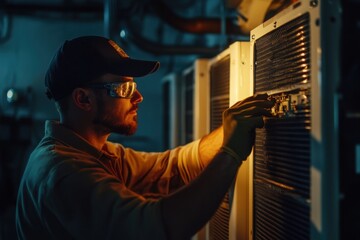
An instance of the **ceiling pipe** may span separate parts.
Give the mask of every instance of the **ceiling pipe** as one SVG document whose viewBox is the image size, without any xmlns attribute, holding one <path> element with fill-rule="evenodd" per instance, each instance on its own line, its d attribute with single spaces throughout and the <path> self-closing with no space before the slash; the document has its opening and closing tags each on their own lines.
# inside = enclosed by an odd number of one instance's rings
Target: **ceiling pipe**
<svg viewBox="0 0 360 240">
<path fill-rule="evenodd" d="M 224 25 L 221 18 L 202 18 L 198 17 L 192 18 L 185 18 L 178 15 L 171 9 L 161 0 L 157 0 L 153 5 L 153 7 L 156 12 L 161 19 L 166 22 L 170 25 L 182 31 L 191 33 L 200 34 L 212 33 L 215 34 L 222 34 L 224 30 L 223 29 L 225 24 L 225 33 L 231 35 L 236 35 L 243 34 L 237 24 L 237 19 L 230 18 L 226 18 Z"/>
<path fill-rule="evenodd" d="M 15 4 L 6 3 L 1 5 L 2 10 L 7 13 L 10 14 L 26 14 L 40 12 L 50 12 L 73 13 L 97 13 L 102 14 L 103 12 L 103 5 L 101 4 L 93 4 L 89 5 L 81 4 L 83 5 L 71 4 L 27 4 L 23 3 Z"/>
<path fill-rule="evenodd" d="M 11 16 L 10 16 L 4 12 L 0 9 L 0 20 L 1 24 L 0 31 L 0 44 L 5 42 L 10 38 L 12 30 L 12 20 Z"/>
<path fill-rule="evenodd" d="M 214 48 L 184 45 L 166 45 L 155 42 L 147 39 L 138 33 L 138 29 L 130 24 L 128 24 L 127 33 L 126 37 L 131 43 L 135 44 L 139 48 L 147 52 L 149 52 L 155 55 L 198 55 L 206 57 L 207 56 L 212 56 L 216 55 L 219 51 L 219 47 Z M 104 31 L 107 37 L 118 41 L 119 40 L 119 16 L 117 16 L 117 12 L 119 12 L 119 6 L 117 0 L 104 0 Z M 115 8 L 118 11 L 114 11 Z"/>
<path fill-rule="evenodd" d="M 103 23 L 104 31 L 104 36 L 108 38 L 115 39 L 115 36 L 117 36 L 118 29 L 119 25 L 118 6 L 118 1 L 116 0 L 105 0 L 104 3 Z"/>
</svg>

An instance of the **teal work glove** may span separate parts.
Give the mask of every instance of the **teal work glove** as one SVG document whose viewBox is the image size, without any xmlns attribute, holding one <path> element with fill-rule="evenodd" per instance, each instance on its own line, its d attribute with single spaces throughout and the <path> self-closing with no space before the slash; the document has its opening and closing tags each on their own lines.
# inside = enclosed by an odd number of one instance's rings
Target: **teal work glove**
<svg viewBox="0 0 360 240">
<path fill-rule="evenodd" d="M 255 128 L 260 128 L 264 126 L 263 116 L 272 116 L 271 109 L 274 105 L 274 101 L 268 100 L 269 96 L 266 94 L 258 94 L 260 95 L 255 95 L 238 102 L 223 112 L 223 129 L 224 133 L 223 142 L 221 149 L 225 152 L 232 156 L 240 163 L 247 158 L 251 151 L 255 138 Z"/>
</svg>

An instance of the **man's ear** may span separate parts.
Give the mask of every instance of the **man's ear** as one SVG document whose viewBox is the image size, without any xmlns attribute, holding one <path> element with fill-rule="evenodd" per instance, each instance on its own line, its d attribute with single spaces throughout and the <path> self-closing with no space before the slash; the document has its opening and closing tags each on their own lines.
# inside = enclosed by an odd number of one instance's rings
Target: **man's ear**
<svg viewBox="0 0 360 240">
<path fill-rule="evenodd" d="M 90 90 L 82 88 L 77 88 L 73 90 L 72 94 L 72 98 L 74 102 L 75 105 L 79 108 L 85 111 L 88 111 L 92 109 L 93 100 L 92 102 L 91 100 L 91 94 Z"/>
</svg>

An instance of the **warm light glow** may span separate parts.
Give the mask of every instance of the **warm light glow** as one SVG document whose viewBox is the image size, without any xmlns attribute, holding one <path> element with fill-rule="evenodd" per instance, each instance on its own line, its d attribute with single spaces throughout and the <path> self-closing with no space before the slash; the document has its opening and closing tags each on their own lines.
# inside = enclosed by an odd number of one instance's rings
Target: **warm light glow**
<svg viewBox="0 0 360 240">
<path fill-rule="evenodd" d="M 263 179 L 266 181 L 274 185 L 284 189 L 291 190 L 295 190 L 295 188 L 291 186 L 283 184 L 284 183 L 280 183 L 269 179 Z"/>
<path fill-rule="evenodd" d="M 308 83 L 308 79 L 306 79 L 301 82 L 305 84 L 306 83 Z"/>
</svg>

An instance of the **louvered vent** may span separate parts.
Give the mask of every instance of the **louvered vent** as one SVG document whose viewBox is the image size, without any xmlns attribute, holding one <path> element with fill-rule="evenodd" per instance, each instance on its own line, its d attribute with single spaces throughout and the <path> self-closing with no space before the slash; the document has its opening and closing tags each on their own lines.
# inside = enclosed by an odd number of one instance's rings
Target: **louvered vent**
<svg viewBox="0 0 360 240">
<path fill-rule="evenodd" d="M 210 125 L 211 131 L 222 125 L 222 112 L 229 107 L 229 90 L 230 68 L 230 56 L 228 55 L 223 58 L 211 66 L 210 73 L 210 113 L 211 119 Z M 229 236 L 229 221 L 230 215 L 228 193 L 223 200 L 220 206 L 210 221 L 209 226 L 209 232 L 211 240 L 227 240 Z"/>
<path fill-rule="evenodd" d="M 255 47 L 255 91 L 259 92 L 272 90 L 293 88 L 298 85 L 304 84 L 309 80 L 310 68 L 310 39 L 309 16 L 310 15 L 306 14 L 292 21 L 256 40 Z"/>
<path fill-rule="evenodd" d="M 254 56 L 255 61 L 254 66 L 255 92 L 273 92 L 273 96 L 276 100 L 276 105 L 273 111 L 279 116 L 267 120 L 264 128 L 256 130 L 256 138 L 254 152 L 254 239 L 310 239 L 310 202 L 310 122 L 311 118 L 310 71 L 310 41 L 309 14 L 305 14 L 256 40 Z"/>
<path fill-rule="evenodd" d="M 210 73 L 210 85 L 211 83 L 210 90 L 210 109 L 211 119 L 210 125 L 211 131 L 218 127 L 222 125 L 222 112 L 229 107 L 229 90 L 230 68 L 230 57 L 231 56 L 227 55 L 219 61 L 211 66 Z"/>
<path fill-rule="evenodd" d="M 184 75 L 185 86 L 184 90 L 185 92 L 185 143 L 188 143 L 194 140 L 193 137 L 193 105 L 194 97 L 193 99 L 194 93 L 194 71 L 192 68 L 192 70 L 188 72 Z"/>
</svg>

